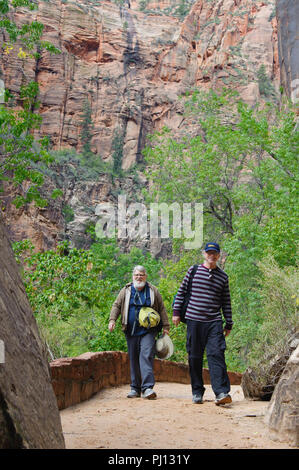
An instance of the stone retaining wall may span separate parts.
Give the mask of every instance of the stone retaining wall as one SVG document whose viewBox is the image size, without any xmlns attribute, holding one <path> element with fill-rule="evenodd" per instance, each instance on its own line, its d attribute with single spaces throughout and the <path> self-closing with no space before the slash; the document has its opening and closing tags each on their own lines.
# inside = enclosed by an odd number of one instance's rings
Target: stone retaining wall
<svg viewBox="0 0 299 470">
<path fill-rule="evenodd" d="M 90 398 L 99 391 L 104 388 L 126 384 L 130 384 L 130 372 L 128 354 L 124 352 L 114 351 L 104 351 L 106 352 L 85 353 L 77 357 L 69 358 L 60 358 L 50 363 L 50 367 L 53 387 L 60 410 L 79 403 Z M 154 371 L 156 381 L 184 383 L 188 384 L 190 381 L 188 365 L 165 360 L 154 359 Z M 242 375 L 238 373 L 228 372 L 232 386 L 241 384 Z M 204 382 L 209 385 L 210 382 L 209 373 L 207 369 L 204 369 L 203 374 Z"/>
</svg>

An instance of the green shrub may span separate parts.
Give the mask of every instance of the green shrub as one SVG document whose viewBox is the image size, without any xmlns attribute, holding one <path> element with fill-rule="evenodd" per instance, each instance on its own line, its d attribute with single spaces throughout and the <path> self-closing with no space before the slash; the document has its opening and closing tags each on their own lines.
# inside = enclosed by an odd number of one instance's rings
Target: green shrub
<svg viewBox="0 0 299 470">
<path fill-rule="evenodd" d="M 257 73 L 259 89 L 261 95 L 272 100 L 276 101 L 276 92 L 271 81 L 266 72 L 266 69 L 264 64 L 262 64 L 259 69 Z"/>
<path fill-rule="evenodd" d="M 263 321 L 257 326 L 256 337 L 252 348 L 248 355 L 248 365 L 256 371 L 257 379 L 264 383 L 272 379 L 269 375 L 271 367 L 271 359 L 285 354 L 288 347 L 288 341 L 292 333 L 298 332 L 299 322 L 298 310 L 299 304 L 299 299 L 298 295 L 299 287 L 298 268 L 293 266 L 288 266 L 284 268 L 280 268 L 271 255 L 263 260 L 258 265 L 261 273 L 261 277 L 259 281 L 259 287 L 261 298 L 261 309 L 263 317 Z"/>
<path fill-rule="evenodd" d="M 62 212 L 64 216 L 65 222 L 68 223 L 74 220 L 74 212 L 72 208 L 68 205 L 66 203 L 62 208 Z"/>
<path fill-rule="evenodd" d="M 75 356 L 88 351 L 119 350 L 126 350 L 126 344 L 125 337 L 121 330 L 120 320 L 117 323 L 117 327 L 113 333 L 108 332 L 108 323 L 111 307 L 120 289 L 131 280 L 133 267 L 138 264 L 143 264 L 147 269 L 150 282 L 157 283 L 161 264 L 148 254 L 144 255 L 140 249 L 134 248 L 127 254 L 121 253 L 115 240 L 104 239 L 94 243 L 89 250 L 72 248 L 65 242 L 58 246 L 56 250 L 52 250 L 41 253 L 33 253 L 33 244 L 27 241 L 18 242 L 14 244 L 14 249 L 17 260 L 23 266 L 23 276 L 27 294 L 42 336 L 47 344 L 51 359 L 66 356 Z"/>
</svg>

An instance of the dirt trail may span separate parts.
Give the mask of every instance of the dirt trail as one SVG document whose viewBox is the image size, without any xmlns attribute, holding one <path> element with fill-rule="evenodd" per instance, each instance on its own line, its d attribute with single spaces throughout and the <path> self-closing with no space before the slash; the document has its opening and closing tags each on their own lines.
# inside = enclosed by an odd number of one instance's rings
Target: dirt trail
<svg viewBox="0 0 299 470">
<path fill-rule="evenodd" d="M 127 399 L 126 395 L 129 389 L 128 385 L 103 390 L 87 401 L 61 411 L 62 425 L 67 448 L 94 449 L 230 449 L 287 449 L 291 448 L 288 444 L 271 440 L 268 435 L 268 429 L 264 422 L 264 414 L 269 402 L 245 400 L 240 386 L 232 386 L 231 391 L 233 403 L 225 406 L 216 406 L 211 386 L 207 385 L 203 405 L 192 404 L 191 398 L 190 385 L 159 382 L 154 386 L 158 396 L 157 400 L 133 399 Z"/>
</svg>

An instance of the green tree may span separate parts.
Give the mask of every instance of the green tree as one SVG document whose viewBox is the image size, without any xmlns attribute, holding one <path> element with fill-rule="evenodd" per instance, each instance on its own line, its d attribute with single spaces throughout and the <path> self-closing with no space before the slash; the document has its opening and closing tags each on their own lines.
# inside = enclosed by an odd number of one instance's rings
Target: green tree
<svg viewBox="0 0 299 470">
<path fill-rule="evenodd" d="M 271 374 L 271 369 L 273 366 L 273 359 L 279 357 L 284 365 L 289 356 L 290 338 L 298 331 L 299 323 L 299 317 L 298 312 L 299 306 L 298 287 L 299 289 L 298 266 L 287 266 L 281 269 L 271 255 L 265 258 L 258 264 L 260 272 L 260 277 L 257 282 L 260 289 L 262 307 L 264 319 L 257 332 L 256 345 L 249 354 L 249 365 L 254 370 L 257 381 L 262 385 L 269 385 L 273 379 L 273 371 Z"/>
<path fill-rule="evenodd" d="M 18 22 L 14 21 L 14 15 L 18 10 L 20 8 L 24 8 L 32 12 L 38 8 L 37 4 L 33 1 L 29 0 L 0 0 L 0 31 L 7 33 L 8 37 L 1 46 L 7 53 L 13 48 L 14 48 L 17 42 L 20 44 L 19 55 L 21 57 L 25 57 L 29 54 L 35 57 L 39 57 L 39 54 L 36 49 L 45 49 L 54 54 L 60 51 L 47 41 L 42 40 L 43 26 L 41 23 L 35 20 L 24 24 L 18 24 Z M 22 50 L 21 44 L 26 49 Z"/>
<path fill-rule="evenodd" d="M 89 250 L 70 248 L 67 243 L 60 244 L 57 249 L 41 253 L 34 253 L 32 244 L 28 241 L 19 242 L 14 244 L 15 255 L 23 267 L 23 276 L 27 294 L 41 333 L 48 346 L 51 359 L 58 357 L 77 355 L 87 351 L 126 350 L 126 341 L 119 321 L 114 335 L 110 334 L 107 328 L 110 310 L 118 292 L 126 282 L 131 282 L 133 266 L 142 263 L 147 269 L 150 280 L 154 283 L 158 281 L 161 264 L 149 255 L 144 256 L 140 249 L 134 248 L 127 254 L 122 254 L 119 249 L 115 240 L 104 239 L 94 243 Z"/>
<path fill-rule="evenodd" d="M 174 139 L 168 129 L 154 135 L 144 153 L 148 164 L 147 174 L 152 183 L 152 197 L 161 202 L 202 202 L 204 207 L 204 234 L 206 239 L 213 238 L 219 240 L 227 255 L 223 266 L 230 276 L 235 325 L 229 341 L 239 353 L 237 358 L 231 355 L 229 359 L 234 369 L 244 367 L 250 349 L 254 343 L 257 325 L 263 322 L 260 291 L 255 288 L 259 273 L 258 262 L 270 252 L 279 266 L 295 265 L 296 261 L 298 206 L 298 133 L 295 114 L 288 104 L 282 104 L 280 108 L 270 103 L 263 108 L 251 109 L 231 92 L 217 93 L 212 91 L 208 93 L 195 92 L 187 101 L 186 106 L 189 117 L 198 122 L 198 136 L 186 136 L 180 140 Z M 177 253 L 182 259 L 182 241 Z M 201 256 L 199 252 L 194 254 L 195 260 Z"/>
<path fill-rule="evenodd" d="M 121 175 L 122 171 L 123 150 L 124 140 L 124 131 L 120 129 L 117 129 L 113 138 L 111 147 L 113 151 L 112 157 L 113 159 L 113 171 L 116 176 Z"/>
<path fill-rule="evenodd" d="M 0 105 L 0 189 L 4 181 L 12 181 L 17 186 L 24 188 L 25 181 L 30 183 L 25 191 L 25 196 L 19 196 L 15 201 L 17 206 L 34 200 L 41 206 L 46 204 L 45 200 L 41 198 L 39 188 L 43 182 L 43 177 L 41 173 L 36 167 L 37 162 L 47 165 L 51 159 L 47 151 L 48 141 L 46 137 L 34 140 L 33 131 L 41 126 L 41 116 L 35 111 L 38 106 L 37 98 L 39 90 L 37 82 L 28 82 L 21 87 L 19 99 L 22 106 L 14 107 L 13 102 L 13 95 L 5 89 L 5 103 Z M 43 25 L 36 21 L 18 25 L 14 20 L 14 14 L 19 7 L 24 7 L 32 11 L 38 7 L 35 3 L 27 0 L 1 0 L 0 5 L 0 29 L 6 38 L 1 47 L 8 54 L 12 48 L 19 46 L 18 56 L 23 59 L 29 57 L 38 58 L 40 49 L 44 48 L 51 53 L 60 52 L 54 46 L 47 42 L 42 40 Z M 57 191 L 52 195 L 57 197 Z"/>
<path fill-rule="evenodd" d="M 186 0 L 180 0 L 179 4 L 176 8 L 174 12 L 174 16 L 176 16 L 183 20 L 189 12 L 192 5 L 192 3 L 191 3 Z"/>
<path fill-rule="evenodd" d="M 84 103 L 82 117 L 81 115 L 82 121 L 82 125 L 81 136 L 83 155 L 88 159 L 92 153 L 91 148 L 91 143 L 93 124 L 91 114 L 92 112 L 89 100 L 85 99 Z"/>
<path fill-rule="evenodd" d="M 36 83 L 32 82 L 25 86 L 21 86 L 20 96 L 23 101 L 23 107 L 20 109 L 12 108 L 6 105 L 0 105 L 0 183 L 6 181 L 13 181 L 15 186 L 20 186 L 25 192 L 25 196 L 18 196 L 15 200 L 15 204 L 19 206 L 34 199 L 40 206 L 44 206 L 47 202 L 40 195 L 39 188 L 43 182 L 43 176 L 41 172 L 33 166 L 38 162 L 47 164 L 52 160 L 47 151 L 48 139 L 45 137 L 35 141 L 31 131 L 39 128 L 41 123 L 41 115 L 31 112 L 31 107 L 38 93 L 38 87 Z M 25 191 L 23 184 L 25 181 L 30 183 Z"/>
<path fill-rule="evenodd" d="M 271 81 L 267 75 L 265 66 L 266 65 L 262 64 L 259 69 L 257 73 L 259 89 L 260 94 L 265 97 L 274 101 L 276 101 L 277 98 L 275 89 L 272 84 Z"/>
<path fill-rule="evenodd" d="M 285 106 L 280 109 L 270 104 L 260 110 L 252 110 L 229 92 L 218 96 L 214 91 L 207 93 L 194 93 L 187 103 L 188 112 L 198 119 L 200 129 L 197 136 L 175 140 L 167 129 L 152 136 L 152 145 L 146 148 L 144 152 L 148 165 L 147 174 L 152 183 L 154 197 L 166 202 L 184 202 L 199 201 L 203 202 L 205 219 L 204 229 L 208 237 L 217 231 L 222 239 L 233 240 L 244 251 L 249 250 L 254 243 L 256 237 L 265 235 L 261 248 L 271 247 L 275 249 L 276 254 L 281 260 L 289 258 L 296 246 L 295 222 L 298 215 L 298 206 L 296 198 L 298 187 L 298 180 L 296 170 L 298 163 L 298 133 L 296 129 L 296 117 L 293 111 Z M 272 242 L 266 242 L 270 236 Z M 286 240 L 286 232 L 290 236 Z M 277 224 L 277 230 L 272 232 Z"/>
</svg>

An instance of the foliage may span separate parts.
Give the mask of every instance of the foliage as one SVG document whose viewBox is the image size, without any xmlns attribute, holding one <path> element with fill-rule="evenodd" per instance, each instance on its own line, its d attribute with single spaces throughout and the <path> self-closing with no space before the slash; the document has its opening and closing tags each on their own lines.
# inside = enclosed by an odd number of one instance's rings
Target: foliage
<svg viewBox="0 0 299 470">
<path fill-rule="evenodd" d="M 30 0 L 0 0 L 0 29 L 5 30 L 9 37 L 9 40 L 4 42 L 1 47 L 5 50 L 6 53 L 13 49 L 14 45 L 17 41 L 25 47 L 25 52 L 20 46 L 19 53 L 19 57 L 24 58 L 28 55 L 32 57 L 39 58 L 39 53 L 35 50 L 36 48 L 45 49 L 52 53 L 61 52 L 50 43 L 41 39 L 43 31 L 43 25 L 36 21 L 19 25 L 13 20 L 11 14 L 16 12 L 20 8 L 24 8 L 32 12 L 38 8 L 36 3 Z"/>
<path fill-rule="evenodd" d="M 110 164 L 108 164 L 101 159 L 100 155 L 95 154 L 91 149 L 91 144 L 92 134 L 94 127 L 92 119 L 92 109 L 89 101 L 87 98 L 84 102 L 82 115 L 81 116 L 81 134 L 80 136 L 82 144 L 82 155 L 78 156 L 81 168 L 82 167 L 85 169 L 90 169 L 91 170 L 86 172 L 95 177 L 100 173 L 111 173 L 112 169 L 110 168 Z M 61 155 L 71 154 L 73 153 L 66 150 L 64 150 L 59 152 L 61 153 L 56 152 L 56 156 Z"/>
<path fill-rule="evenodd" d="M 262 64 L 259 69 L 257 73 L 259 89 L 260 94 L 265 97 L 273 100 L 274 102 L 277 99 L 275 90 L 268 76 L 267 77 L 266 69 L 264 64 Z"/>
<path fill-rule="evenodd" d="M 192 5 L 192 3 L 191 3 L 186 0 L 180 0 L 179 4 L 175 11 L 173 15 L 178 17 L 182 20 L 184 19 L 189 12 Z"/>
<path fill-rule="evenodd" d="M 91 143 L 93 124 L 91 116 L 91 107 L 88 99 L 87 98 L 84 102 L 83 111 L 81 118 L 82 118 L 82 124 L 81 139 L 82 143 L 83 155 L 88 158 L 88 156 L 92 153 L 91 151 L 91 147 L 90 143 Z"/>
<path fill-rule="evenodd" d="M 44 137 L 35 142 L 31 130 L 39 128 L 41 121 L 40 115 L 32 112 L 31 109 L 38 92 L 38 85 L 32 81 L 29 85 L 21 87 L 20 96 L 23 101 L 23 107 L 20 109 L 11 108 L 5 105 L 0 105 L 0 181 L 3 181 L 12 179 L 16 186 L 21 186 L 26 196 L 20 196 L 14 201 L 18 207 L 25 202 L 30 202 L 34 199 L 40 206 L 45 205 L 45 201 L 40 196 L 38 188 L 43 184 L 43 177 L 40 171 L 32 169 L 32 163 L 39 161 L 45 164 L 50 163 L 50 157 L 47 151 L 48 139 Z M 24 183 L 29 181 L 32 183 L 25 189 Z"/>
<path fill-rule="evenodd" d="M 180 140 L 175 140 L 167 128 L 151 137 L 151 144 L 144 152 L 148 164 L 147 175 L 150 180 L 154 200 L 170 203 L 176 201 L 180 203 L 196 201 L 204 203 L 204 238 L 219 241 L 226 255 L 224 269 L 229 274 L 235 325 L 227 342 L 234 346 L 234 351 L 228 352 L 228 360 L 234 370 L 243 369 L 246 365 L 248 354 L 255 345 L 257 326 L 263 323 L 263 316 L 261 292 L 254 287 L 261 272 L 257 262 L 270 253 L 279 267 L 296 264 L 298 205 L 297 197 L 298 191 L 297 169 L 298 165 L 298 132 L 296 126 L 296 115 L 286 102 L 280 108 L 268 102 L 264 108 L 250 108 L 231 92 L 225 91 L 221 94 L 211 91 L 207 93 L 194 92 L 186 102 L 187 115 L 199 124 L 196 137 L 187 135 Z M 190 266 L 201 256 L 197 251 Z M 182 241 L 178 256 L 183 259 Z M 169 270 L 175 269 L 175 261 Z M 169 278 L 170 291 L 173 286 Z"/>
<path fill-rule="evenodd" d="M 113 170 L 111 163 L 103 161 L 100 155 L 96 155 L 92 153 L 88 155 L 76 152 L 74 149 L 65 148 L 63 149 L 49 152 L 52 158 L 52 164 L 43 171 L 47 174 L 56 182 L 58 186 L 62 187 L 65 180 L 71 178 L 79 179 L 84 181 L 88 180 L 97 179 L 99 175 L 108 174 L 106 175 L 111 175 Z"/>
<path fill-rule="evenodd" d="M 161 15 L 159 16 L 165 15 L 179 18 L 182 22 L 186 16 L 189 12 L 195 0 L 180 0 L 179 2 L 175 2 L 171 4 L 166 6 L 165 8 L 161 9 L 159 5 L 151 9 L 147 9 L 148 0 L 140 0 L 139 5 L 139 10 L 146 14 L 157 15 Z"/>
<path fill-rule="evenodd" d="M 250 367 L 256 371 L 257 380 L 265 384 L 271 383 L 271 376 L 268 375 L 272 365 L 271 360 L 278 355 L 282 357 L 284 353 L 288 350 L 288 345 L 289 339 L 292 333 L 298 331 L 299 323 L 299 299 L 298 295 L 299 287 L 297 267 L 291 266 L 280 268 L 271 255 L 258 263 L 261 275 L 257 282 L 259 286 L 262 306 L 263 317 L 263 321 L 258 327 L 256 334 L 256 345 L 250 352 L 248 356 L 248 362 Z"/>
<path fill-rule="evenodd" d="M 148 0 L 140 0 L 139 3 L 139 9 L 140 11 L 144 11 L 146 9 L 148 2 Z"/>
<path fill-rule="evenodd" d="M 21 86 L 19 98 L 20 105 L 14 107 L 12 94 L 5 89 L 5 103 L 0 105 L 0 183 L 4 181 L 13 181 L 14 185 L 21 187 L 24 196 L 18 196 L 14 201 L 17 207 L 33 200 L 40 206 L 44 206 L 47 202 L 40 197 L 39 188 L 43 182 L 43 177 L 40 171 L 31 167 L 36 163 L 49 164 L 50 157 L 47 151 L 48 141 L 46 137 L 40 139 L 36 142 L 33 136 L 33 131 L 39 128 L 41 124 L 41 116 L 35 112 L 38 107 L 37 97 L 39 91 L 37 82 L 29 82 Z M 49 43 L 41 40 L 43 29 L 43 25 L 36 21 L 19 25 L 13 21 L 13 13 L 20 7 L 25 7 L 31 11 L 36 9 L 36 4 L 28 0 L 0 0 L 0 30 L 10 38 L 1 45 L 7 55 L 18 41 L 25 47 L 25 51 L 20 47 L 18 56 L 22 59 L 28 56 L 38 58 L 40 49 L 44 48 L 52 53 L 60 52 Z"/>
<path fill-rule="evenodd" d="M 119 129 L 120 130 L 117 130 L 112 141 L 112 148 L 113 152 L 112 156 L 113 160 L 113 171 L 115 175 L 120 175 L 122 172 L 123 149 L 124 139 L 124 134 L 123 130 Z"/>
<path fill-rule="evenodd" d="M 68 223 L 74 220 L 74 211 L 70 205 L 66 204 L 62 206 L 62 213 L 64 217 L 66 223 Z"/>
<path fill-rule="evenodd" d="M 126 282 L 130 282 L 134 265 L 142 263 L 147 269 L 150 281 L 154 282 L 158 281 L 160 266 L 159 262 L 135 248 L 128 254 L 121 253 L 115 241 L 105 239 L 93 244 L 89 250 L 83 250 L 69 247 L 67 243 L 60 244 L 57 249 L 41 253 L 33 253 L 33 247 L 31 243 L 25 241 L 14 244 L 15 255 L 23 267 L 23 274 L 26 291 L 41 333 L 47 344 L 52 357 L 73 356 L 88 351 L 117 350 L 126 350 L 125 338 L 119 321 L 116 329 L 113 333 L 109 333 L 108 328 L 109 313 L 116 296 Z"/>
</svg>

